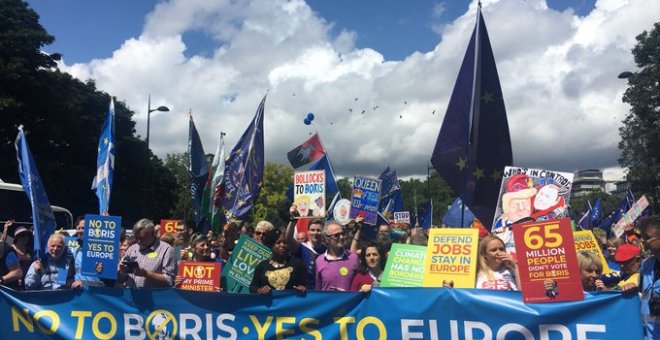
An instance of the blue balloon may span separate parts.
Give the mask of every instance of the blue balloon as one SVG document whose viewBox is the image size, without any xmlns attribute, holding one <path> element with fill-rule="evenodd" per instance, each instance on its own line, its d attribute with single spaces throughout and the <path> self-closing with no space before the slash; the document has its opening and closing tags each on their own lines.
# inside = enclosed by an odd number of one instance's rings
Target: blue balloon
<svg viewBox="0 0 660 340">
<path fill-rule="evenodd" d="M 304 120 L 305 125 L 310 125 L 311 124 L 311 120 L 307 119 Z"/>
<path fill-rule="evenodd" d="M 314 114 L 311 112 L 309 112 L 307 116 L 307 118 L 310 122 L 314 120 Z"/>
</svg>

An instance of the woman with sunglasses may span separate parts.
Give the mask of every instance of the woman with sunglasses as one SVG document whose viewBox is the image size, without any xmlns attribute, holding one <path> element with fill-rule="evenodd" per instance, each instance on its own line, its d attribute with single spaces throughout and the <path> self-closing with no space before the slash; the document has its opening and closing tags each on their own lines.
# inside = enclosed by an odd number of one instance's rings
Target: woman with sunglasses
<svg viewBox="0 0 660 340">
<path fill-rule="evenodd" d="M 210 243 L 206 235 L 200 234 L 194 234 L 191 238 L 189 246 L 182 256 L 180 261 L 193 262 L 216 262 L 211 255 L 211 250 Z M 184 278 L 177 275 L 174 281 L 176 288 L 180 287 L 184 280 Z M 220 276 L 220 272 L 217 272 L 218 276 Z"/>
</svg>

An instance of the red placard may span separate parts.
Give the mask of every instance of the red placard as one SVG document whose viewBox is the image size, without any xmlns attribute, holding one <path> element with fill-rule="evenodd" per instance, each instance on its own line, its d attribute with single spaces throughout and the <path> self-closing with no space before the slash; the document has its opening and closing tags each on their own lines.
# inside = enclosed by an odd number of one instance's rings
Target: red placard
<svg viewBox="0 0 660 340">
<path fill-rule="evenodd" d="M 209 292 L 214 291 L 219 292 L 221 285 L 221 264 L 218 262 L 185 262 L 183 261 L 179 263 L 178 275 L 183 278 L 183 282 L 176 287 L 184 290 L 203 291 Z"/>
<path fill-rule="evenodd" d="M 183 222 L 182 220 L 165 219 L 161 219 L 160 224 L 160 228 L 158 234 L 159 237 L 166 233 L 173 233 L 176 229 L 176 227 L 184 223 Z"/>
<path fill-rule="evenodd" d="M 584 296 L 570 222 L 568 218 L 557 219 L 539 222 L 531 222 L 514 226 L 513 231 L 516 248 L 523 300 L 526 303 L 537 303 L 584 300 Z M 546 290 L 544 282 L 551 279 L 555 285 L 553 290 Z"/>
</svg>

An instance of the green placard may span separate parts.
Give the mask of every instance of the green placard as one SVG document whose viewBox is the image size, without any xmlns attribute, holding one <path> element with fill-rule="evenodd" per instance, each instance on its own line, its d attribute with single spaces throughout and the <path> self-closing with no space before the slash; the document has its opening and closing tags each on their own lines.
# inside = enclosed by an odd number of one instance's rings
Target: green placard
<svg viewBox="0 0 660 340">
<path fill-rule="evenodd" d="M 255 241 L 251 238 L 245 235 L 241 235 L 232 254 L 222 272 L 222 277 L 226 281 L 222 283 L 228 293 L 249 293 L 249 287 L 252 280 L 255 268 L 260 262 L 271 257 L 271 250 Z"/>
<path fill-rule="evenodd" d="M 387 260 L 381 284 L 382 287 L 422 287 L 424 274 L 424 268 L 426 253 L 427 251 L 425 246 L 395 243 L 392 246 Z"/>
</svg>

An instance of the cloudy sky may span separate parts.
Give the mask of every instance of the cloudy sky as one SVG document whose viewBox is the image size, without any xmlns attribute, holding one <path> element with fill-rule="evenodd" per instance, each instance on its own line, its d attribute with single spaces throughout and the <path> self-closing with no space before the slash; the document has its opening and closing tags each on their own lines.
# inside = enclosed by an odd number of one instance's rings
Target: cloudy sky
<svg viewBox="0 0 660 340">
<path fill-rule="evenodd" d="M 226 132 L 226 145 L 231 149 L 249 123 L 263 95 L 268 91 L 265 113 L 266 161 L 288 164 L 285 155 L 317 129 L 339 176 L 377 175 L 387 166 L 397 169 L 400 177 L 424 175 L 476 17 L 476 1 L 330 0 L 241 0 L 99 1 L 77 0 L 29 0 L 45 27 L 57 40 L 45 50 L 64 54 L 60 68 L 83 80 L 95 79 L 98 87 L 125 102 L 136 113 L 137 133 L 145 137 L 149 93 L 153 107 L 167 105 L 171 112 L 151 114 L 150 146 L 158 156 L 187 150 L 187 112 L 191 109 L 207 153 L 214 152 L 221 131 Z M 636 35 L 649 29 L 660 16 L 658 1 L 638 0 L 483 0 L 482 8 L 497 64 L 512 137 L 514 165 L 563 171 L 591 168 L 605 169 L 606 178 L 619 179 L 623 172 L 618 166 L 618 129 L 629 107 L 620 101 L 627 82 L 616 78 L 621 71 L 636 69 L 631 54 Z M 302 122 L 309 111 L 315 113 L 314 125 L 307 126 Z"/>
</svg>

